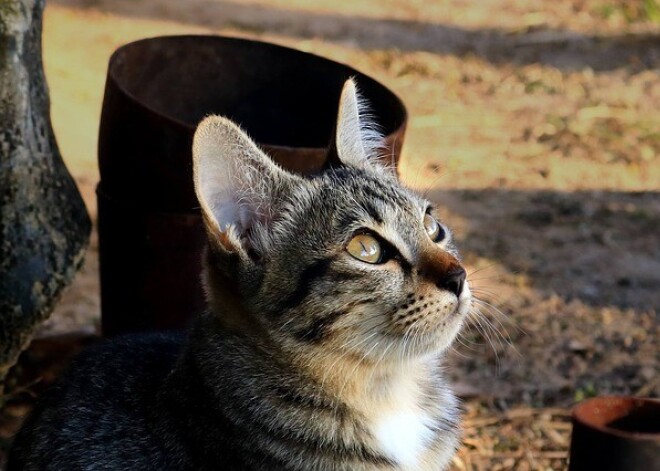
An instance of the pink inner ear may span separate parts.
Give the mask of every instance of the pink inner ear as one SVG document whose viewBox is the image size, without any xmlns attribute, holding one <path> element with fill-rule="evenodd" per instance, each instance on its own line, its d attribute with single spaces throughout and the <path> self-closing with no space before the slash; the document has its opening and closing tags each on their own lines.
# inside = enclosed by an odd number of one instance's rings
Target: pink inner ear
<svg viewBox="0 0 660 471">
<path fill-rule="evenodd" d="M 217 240 L 221 246 L 222 245 L 228 252 L 237 252 L 237 247 L 235 247 L 230 238 L 226 232 L 222 232 L 217 235 Z"/>
<path fill-rule="evenodd" d="M 233 197 L 227 194 L 221 195 L 217 194 L 213 196 L 217 199 L 211 208 L 212 216 L 217 222 L 219 228 L 222 232 L 226 232 L 232 225 L 237 233 L 242 238 L 257 222 L 268 225 L 272 219 L 271 211 L 257 211 L 260 205 L 251 200 L 251 196 L 245 195 L 234 195 Z M 238 198 L 242 203 L 237 202 L 234 198 Z"/>
<path fill-rule="evenodd" d="M 213 216 L 207 212 L 203 212 L 203 218 L 208 231 L 209 241 L 212 245 L 216 245 L 224 249 L 229 252 L 238 252 L 239 248 L 235 244 L 227 228 L 218 228 L 218 225 Z"/>
</svg>

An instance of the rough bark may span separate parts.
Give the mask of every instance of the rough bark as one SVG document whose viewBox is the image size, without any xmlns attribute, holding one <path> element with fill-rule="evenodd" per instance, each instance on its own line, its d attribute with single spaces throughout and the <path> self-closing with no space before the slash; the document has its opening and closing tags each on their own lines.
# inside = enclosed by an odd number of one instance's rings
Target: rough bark
<svg viewBox="0 0 660 471">
<path fill-rule="evenodd" d="M 43 70 L 41 50 L 41 35 L 44 0 L 0 0 L 0 393 L 6 372 L 29 341 L 37 325 L 49 315 L 62 290 L 71 280 L 82 262 L 91 226 L 83 201 L 61 158 L 51 126 L 49 98 Z"/>
</svg>

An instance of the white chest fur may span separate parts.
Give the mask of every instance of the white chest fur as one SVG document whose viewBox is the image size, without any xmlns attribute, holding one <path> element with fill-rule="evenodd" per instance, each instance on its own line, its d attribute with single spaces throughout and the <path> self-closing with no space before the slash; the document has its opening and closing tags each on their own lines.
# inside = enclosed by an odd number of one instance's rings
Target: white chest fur
<svg viewBox="0 0 660 471">
<path fill-rule="evenodd" d="M 419 460 L 429 445 L 433 435 L 432 428 L 433 424 L 431 418 L 423 412 L 418 410 L 397 410 L 383 416 L 375 421 L 373 428 L 374 435 L 383 453 L 405 469 L 417 469 Z"/>
<path fill-rule="evenodd" d="M 383 454 L 396 462 L 400 469 L 411 470 L 419 469 L 421 458 L 430 446 L 434 436 L 434 422 L 429 412 L 420 407 L 421 392 L 416 381 L 409 376 L 403 375 L 388 384 L 387 391 L 380 407 L 376 407 L 371 419 L 371 430 L 377 446 Z"/>
</svg>

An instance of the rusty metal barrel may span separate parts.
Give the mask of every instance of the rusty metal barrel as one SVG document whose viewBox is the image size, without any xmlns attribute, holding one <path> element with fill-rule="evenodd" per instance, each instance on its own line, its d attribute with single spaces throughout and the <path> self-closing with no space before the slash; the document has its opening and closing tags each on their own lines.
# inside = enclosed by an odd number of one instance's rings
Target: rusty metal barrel
<svg viewBox="0 0 660 471">
<path fill-rule="evenodd" d="M 569 471 L 660 471 L 660 399 L 611 396 L 605 396 L 586 400 L 575 407 L 573 413 L 573 432 L 571 442 Z"/>
<path fill-rule="evenodd" d="M 386 139 L 388 161 L 398 162 L 407 120 L 406 108 L 397 96 L 380 83 L 350 67 L 315 55 L 264 42 L 216 36 L 167 36 L 138 41 L 119 48 L 110 58 L 100 128 L 98 158 L 101 179 L 97 188 L 100 259 L 102 325 L 104 335 L 111 336 L 127 332 L 181 328 L 206 305 L 200 280 L 201 260 L 205 237 L 192 182 L 191 142 L 196 125 L 205 115 L 216 114 L 227 116 L 242 126 L 267 154 L 284 167 L 303 174 L 319 170 L 323 165 L 336 118 L 340 89 L 347 78 L 354 77 Z"/>
</svg>

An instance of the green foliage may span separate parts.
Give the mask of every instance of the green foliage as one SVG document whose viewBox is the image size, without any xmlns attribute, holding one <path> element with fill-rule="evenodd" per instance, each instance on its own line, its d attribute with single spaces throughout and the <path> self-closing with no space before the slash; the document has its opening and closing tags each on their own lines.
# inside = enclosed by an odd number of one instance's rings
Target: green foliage
<svg viewBox="0 0 660 471">
<path fill-rule="evenodd" d="M 577 389 L 574 394 L 574 401 L 577 403 L 589 398 L 596 397 L 598 394 L 595 387 L 592 383 L 588 383 L 583 386 Z"/>
<path fill-rule="evenodd" d="M 660 23 L 660 3 L 656 0 L 644 0 L 644 9 L 646 17 L 651 21 L 658 23 Z"/>
<path fill-rule="evenodd" d="M 604 4 L 595 9 L 595 13 L 606 19 L 618 15 L 624 18 L 628 23 L 651 21 L 649 22 L 660 23 L 660 4 L 658 0 L 616 0 L 616 1 Z"/>
</svg>

